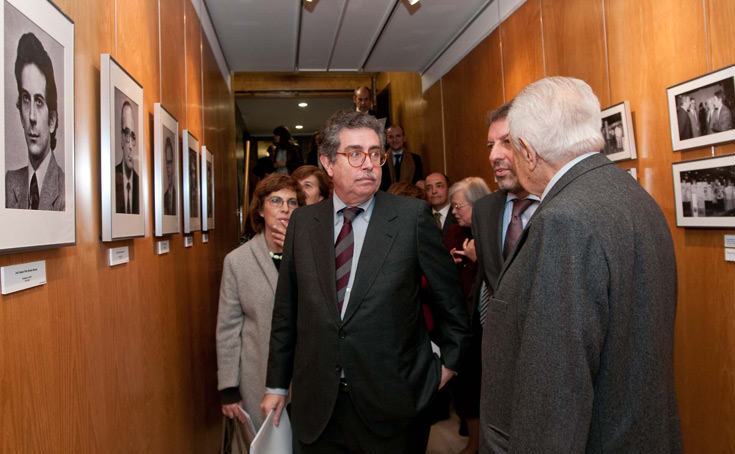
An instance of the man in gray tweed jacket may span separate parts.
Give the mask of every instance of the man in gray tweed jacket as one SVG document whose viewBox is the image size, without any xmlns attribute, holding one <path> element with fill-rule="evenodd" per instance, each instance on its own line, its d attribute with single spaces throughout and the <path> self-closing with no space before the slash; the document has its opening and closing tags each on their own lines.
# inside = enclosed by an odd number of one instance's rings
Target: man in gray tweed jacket
<svg viewBox="0 0 735 454">
<path fill-rule="evenodd" d="M 604 144 L 600 131 L 600 105 L 588 84 L 576 79 L 555 77 L 531 83 L 514 100 L 508 118 L 517 174 L 523 188 L 542 199 L 540 205 L 502 269 L 494 297 L 490 303 L 483 335 L 483 373 L 481 407 L 482 453 L 674 453 L 682 451 L 679 420 L 673 380 L 673 338 L 677 291 L 675 255 L 667 222 L 653 198 L 622 170 L 599 153 Z"/>
</svg>

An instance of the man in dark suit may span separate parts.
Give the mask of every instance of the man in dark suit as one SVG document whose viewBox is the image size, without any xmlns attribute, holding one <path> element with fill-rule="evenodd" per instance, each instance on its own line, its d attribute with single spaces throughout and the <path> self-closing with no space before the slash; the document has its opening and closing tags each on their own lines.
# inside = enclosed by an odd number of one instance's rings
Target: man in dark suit
<svg viewBox="0 0 735 454">
<path fill-rule="evenodd" d="M 352 111 L 337 112 L 326 124 L 319 160 L 334 182 L 334 197 L 295 211 L 289 222 L 274 305 L 267 382 L 268 391 L 260 407 L 267 413 L 274 409 L 279 420 L 290 384 L 293 425 L 302 453 L 360 452 L 417 453 L 425 451 L 429 427 L 422 413 L 436 391 L 445 385 L 459 366 L 469 333 L 456 267 L 445 248 L 426 204 L 421 200 L 396 196 L 378 190 L 384 158 L 382 124 L 373 117 Z M 437 342 L 442 357 L 433 354 L 418 295 L 423 274 L 436 295 Z"/>
<path fill-rule="evenodd" d="M 687 112 L 688 107 L 690 103 L 690 98 L 686 95 L 681 95 L 678 97 L 677 114 L 677 121 L 679 133 L 679 140 L 685 140 L 693 137 L 693 133 L 691 120 Z"/>
<path fill-rule="evenodd" d="M 116 207 L 116 213 L 133 214 L 139 214 L 139 180 L 138 175 L 134 168 L 134 163 L 137 140 L 137 131 L 135 127 L 135 120 L 132 106 L 128 100 L 123 102 L 121 110 L 121 138 L 122 158 L 120 163 L 116 165 L 115 169 Z"/>
<path fill-rule="evenodd" d="M 164 215 L 176 215 L 178 203 L 176 188 L 176 181 L 174 178 L 174 173 L 175 167 L 173 145 L 171 140 L 168 136 L 165 141 L 164 152 L 165 165 L 164 184 L 165 191 L 164 194 Z"/>
<path fill-rule="evenodd" d="M 391 184 L 398 182 L 404 182 L 414 184 L 423 178 L 423 170 L 422 161 L 420 156 L 405 149 L 405 134 L 403 128 L 399 125 L 392 125 L 386 131 L 386 135 L 389 151 L 386 163 L 383 169 L 380 190 L 388 190 Z"/>
<path fill-rule="evenodd" d="M 452 212 L 448 196 L 448 192 L 450 184 L 449 179 L 444 173 L 435 172 L 428 175 L 425 180 L 425 192 L 427 200 L 432 209 L 432 215 L 436 223 L 442 231 L 443 237 L 449 227 L 457 223 L 456 219 Z"/>
<path fill-rule="evenodd" d="M 366 86 L 362 86 L 355 89 L 353 93 L 353 102 L 355 106 L 355 110 L 359 112 L 366 113 L 375 117 L 376 113 L 372 108 L 372 93 L 370 89 Z"/>
<path fill-rule="evenodd" d="M 576 78 L 551 77 L 529 84 L 513 101 L 508 118 L 516 172 L 522 187 L 542 200 L 501 271 L 495 294 L 491 299 L 483 335 L 483 375 L 481 409 L 482 452 L 626 452 L 669 453 L 682 451 L 673 377 L 673 334 L 677 292 L 675 255 L 667 221 L 651 196 L 622 170 L 598 152 L 602 147 L 599 102 L 589 86 Z"/>
<path fill-rule="evenodd" d="M 51 60 L 41 43 L 33 33 L 26 33 L 19 39 L 15 64 L 15 77 L 18 91 L 17 106 L 27 148 L 28 165 L 17 169 L 7 171 L 5 177 L 5 208 L 57 211 L 63 211 L 65 207 L 65 179 L 63 170 L 56 162 L 53 151 L 56 146 L 56 132 L 58 127 L 57 94 L 53 68 Z"/>
</svg>

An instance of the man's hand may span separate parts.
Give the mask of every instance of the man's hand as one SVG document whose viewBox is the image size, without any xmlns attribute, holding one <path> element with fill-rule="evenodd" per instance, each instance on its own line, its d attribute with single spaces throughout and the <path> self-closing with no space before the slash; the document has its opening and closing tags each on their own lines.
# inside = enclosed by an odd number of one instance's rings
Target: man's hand
<svg viewBox="0 0 735 454">
<path fill-rule="evenodd" d="M 278 427 L 279 426 L 281 414 L 286 404 L 286 395 L 272 394 L 266 393 L 263 400 L 260 405 L 260 407 L 266 417 L 272 409 L 274 412 L 274 417 L 273 421 L 275 426 Z"/>
<path fill-rule="evenodd" d="M 245 424 L 246 420 L 245 416 L 241 410 L 242 401 L 232 404 L 222 405 L 222 413 L 227 417 L 231 419 L 236 418 L 242 423 Z"/>
<path fill-rule="evenodd" d="M 443 365 L 441 367 L 441 380 L 439 385 L 438 390 L 441 390 L 447 383 L 450 379 L 457 375 L 457 373 L 447 368 Z"/>
</svg>

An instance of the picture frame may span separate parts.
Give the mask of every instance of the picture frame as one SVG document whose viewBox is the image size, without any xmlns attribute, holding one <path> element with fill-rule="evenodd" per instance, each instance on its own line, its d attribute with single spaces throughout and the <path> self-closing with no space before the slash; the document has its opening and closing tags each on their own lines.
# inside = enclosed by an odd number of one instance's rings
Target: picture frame
<svg viewBox="0 0 735 454">
<path fill-rule="evenodd" d="M 214 220 L 214 161 L 213 154 L 208 150 L 206 146 L 201 146 L 201 197 L 202 201 L 201 224 L 202 231 L 206 231 L 213 230 L 215 225 Z"/>
<path fill-rule="evenodd" d="M 626 100 L 605 109 L 601 113 L 601 129 L 605 145 L 602 151 L 603 154 L 613 161 L 618 161 L 632 159 L 636 159 L 636 147 L 631 113 L 629 101 Z"/>
<path fill-rule="evenodd" d="M 735 228 L 735 155 L 722 156 L 675 163 L 672 166 L 677 226 L 682 227 L 725 228 Z"/>
<path fill-rule="evenodd" d="M 637 169 L 634 167 L 626 170 L 627 173 L 633 178 L 637 181 L 638 181 L 637 173 Z"/>
<path fill-rule="evenodd" d="M 735 105 L 735 64 L 667 88 L 669 115 L 673 150 L 678 151 L 735 140 L 735 113 L 733 109 Z"/>
<path fill-rule="evenodd" d="M 182 166 L 184 175 L 183 180 L 183 201 L 184 233 L 188 234 L 201 229 L 201 219 L 200 212 L 201 208 L 200 197 L 200 188 L 199 184 L 200 176 L 200 157 L 199 142 L 197 138 L 187 130 L 182 131 Z"/>
<path fill-rule="evenodd" d="M 102 241 L 106 242 L 145 236 L 148 186 L 145 153 L 143 88 L 110 54 L 100 54 L 100 95 L 101 149 L 100 169 L 101 181 L 101 211 Z"/>
<path fill-rule="evenodd" d="M 65 246 L 76 244 L 74 148 L 74 91 L 75 23 L 50 1 L 4 0 L 0 9 L 0 21 L 4 26 L 0 36 L 4 65 L 1 95 L 4 107 L 0 111 L 0 129 L 2 156 L 0 160 L 0 219 L 0 253 Z M 25 61 L 21 69 L 21 80 L 16 79 L 15 61 Z M 30 111 L 47 119 L 42 122 L 31 122 Z M 45 89 L 34 90 L 34 82 L 42 84 Z M 39 107 L 34 99 L 43 99 Z M 23 94 L 17 89 L 21 83 Z M 24 80 L 31 81 L 26 87 Z"/>
<path fill-rule="evenodd" d="M 155 227 L 153 235 L 157 237 L 180 232 L 181 216 L 181 208 L 180 197 L 181 191 L 180 176 L 180 159 L 178 129 L 178 121 L 159 103 L 154 103 L 154 221 Z"/>
</svg>

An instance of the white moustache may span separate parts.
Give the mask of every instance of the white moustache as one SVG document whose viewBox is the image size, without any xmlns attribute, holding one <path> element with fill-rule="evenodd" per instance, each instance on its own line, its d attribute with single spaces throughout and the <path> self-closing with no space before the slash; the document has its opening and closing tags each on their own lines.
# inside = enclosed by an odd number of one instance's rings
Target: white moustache
<svg viewBox="0 0 735 454">
<path fill-rule="evenodd" d="M 357 179 L 370 179 L 374 181 L 378 180 L 377 179 L 377 176 L 371 171 L 365 171 L 360 174 Z"/>
</svg>

